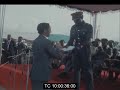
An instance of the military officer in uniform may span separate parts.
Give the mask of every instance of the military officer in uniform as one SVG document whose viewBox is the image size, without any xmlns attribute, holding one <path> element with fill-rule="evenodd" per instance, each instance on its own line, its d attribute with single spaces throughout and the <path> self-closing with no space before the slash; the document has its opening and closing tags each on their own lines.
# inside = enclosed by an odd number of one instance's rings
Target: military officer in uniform
<svg viewBox="0 0 120 90">
<path fill-rule="evenodd" d="M 84 77 L 86 86 L 86 90 L 93 90 L 94 86 L 93 88 L 93 75 L 91 63 L 91 50 L 90 52 L 91 39 L 93 35 L 93 30 L 92 25 L 91 25 L 87 23 L 83 20 L 83 12 L 77 12 L 72 14 L 71 13 L 72 19 L 75 23 L 72 27 L 70 33 L 70 38 L 66 46 L 66 47 L 71 46 L 73 46 L 74 44 L 75 47 L 73 51 L 72 62 L 73 60 L 74 76 L 74 82 L 77 83 L 78 88 L 76 89 L 79 90 L 80 88 L 80 75 L 82 74 L 80 74 L 82 70 Z"/>
</svg>

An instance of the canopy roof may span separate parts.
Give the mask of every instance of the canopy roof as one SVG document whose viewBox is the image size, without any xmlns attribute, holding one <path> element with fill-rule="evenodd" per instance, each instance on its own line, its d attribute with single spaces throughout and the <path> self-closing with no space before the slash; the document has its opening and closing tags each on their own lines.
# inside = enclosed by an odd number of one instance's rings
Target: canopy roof
<svg viewBox="0 0 120 90">
<path fill-rule="evenodd" d="M 91 12 L 95 13 L 104 12 L 111 11 L 120 10 L 120 5 L 63 5 L 61 6 L 66 6 L 71 8 L 75 8 L 81 10 L 88 11 L 86 12 L 90 12 L 93 13 Z"/>
</svg>

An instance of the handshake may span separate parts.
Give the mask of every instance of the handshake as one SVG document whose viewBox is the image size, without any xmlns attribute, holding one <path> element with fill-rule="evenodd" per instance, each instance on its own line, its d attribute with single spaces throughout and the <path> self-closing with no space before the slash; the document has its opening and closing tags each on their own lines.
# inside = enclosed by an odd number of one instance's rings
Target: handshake
<svg viewBox="0 0 120 90">
<path fill-rule="evenodd" d="M 59 49 L 59 58 L 62 59 L 64 58 L 64 54 L 67 52 L 71 51 L 76 47 L 72 46 L 69 46 Z"/>
<path fill-rule="evenodd" d="M 66 47 L 61 50 L 65 51 L 71 51 L 76 47 L 72 46 L 64 46 Z"/>
</svg>

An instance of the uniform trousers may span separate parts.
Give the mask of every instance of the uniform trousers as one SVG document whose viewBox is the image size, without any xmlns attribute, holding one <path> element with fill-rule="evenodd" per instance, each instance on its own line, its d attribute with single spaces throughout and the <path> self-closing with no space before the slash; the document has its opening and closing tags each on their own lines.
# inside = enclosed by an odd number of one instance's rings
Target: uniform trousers
<svg viewBox="0 0 120 90">
<path fill-rule="evenodd" d="M 80 84 L 81 72 L 82 70 L 82 74 L 83 72 L 86 88 L 86 90 L 93 90 L 94 89 L 93 80 L 93 74 L 91 62 L 91 54 L 90 47 L 82 46 L 84 47 L 77 49 L 79 48 L 75 48 L 72 58 L 73 65 L 74 71 L 74 83 L 77 83 L 77 86 L 78 88 L 74 90 L 80 90 Z"/>
</svg>

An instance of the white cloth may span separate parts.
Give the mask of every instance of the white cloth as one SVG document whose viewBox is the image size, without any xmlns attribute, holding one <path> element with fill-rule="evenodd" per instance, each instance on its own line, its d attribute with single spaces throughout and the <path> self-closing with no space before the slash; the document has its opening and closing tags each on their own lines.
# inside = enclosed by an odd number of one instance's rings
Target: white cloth
<svg viewBox="0 0 120 90">
<path fill-rule="evenodd" d="M 69 48 L 64 48 L 61 50 L 65 51 L 69 51 L 74 49 L 76 47 L 72 46 L 67 47 Z"/>
</svg>

